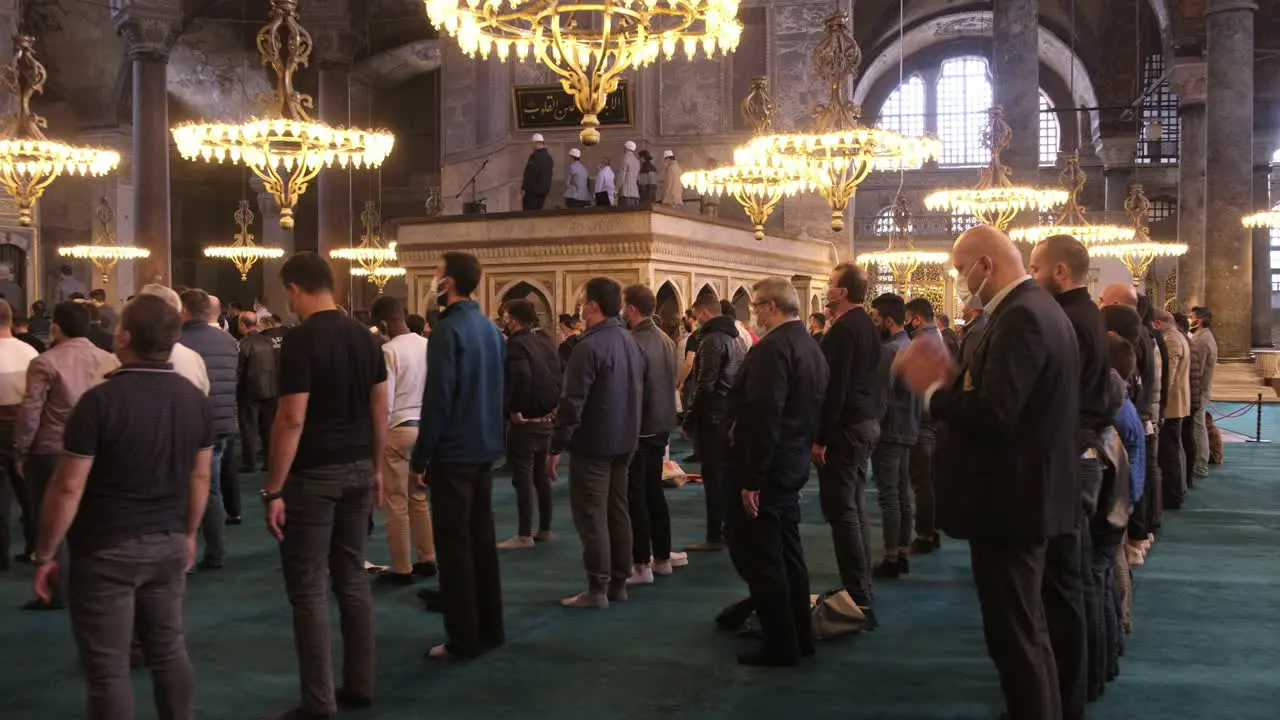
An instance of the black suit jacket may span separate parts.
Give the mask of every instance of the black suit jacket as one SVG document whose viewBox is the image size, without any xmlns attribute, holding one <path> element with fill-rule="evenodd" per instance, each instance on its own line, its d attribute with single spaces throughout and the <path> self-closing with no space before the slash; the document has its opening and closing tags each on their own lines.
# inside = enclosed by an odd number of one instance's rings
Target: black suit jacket
<svg viewBox="0 0 1280 720">
<path fill-rule="evenodd" d="M 1053 297 L 1028 279 L 1011 291 L 988 318 L 986 328 L 952 386 L 939 389 L 931 398 L 929 411 L 933 420 L 947 424 L 938 444 L 937 507 L 940 528 L 957 538 L 1046 538 L 1075 529 L 1082 511 L 1076 438 L 1079 420 L 1079 359 L 1073 327 Z"/>
<path fill-rule="evenodd" d="M 732 459 L 741 488 L 760 491 L 762 505 L 778 506 L 794 503 L 796 494 L 809 478 L 810 454 L 829 377 L 827 363 L 820 348 L 811 338 L 802 322 L 785 322 L 767 334 L 748 352 L 728 400 Z"/>
</svg>

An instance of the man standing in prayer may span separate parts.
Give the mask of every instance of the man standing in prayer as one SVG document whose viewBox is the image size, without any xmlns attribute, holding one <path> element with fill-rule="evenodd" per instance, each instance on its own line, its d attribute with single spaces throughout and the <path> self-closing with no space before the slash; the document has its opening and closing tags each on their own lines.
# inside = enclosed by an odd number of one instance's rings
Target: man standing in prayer
<svg viewBox="0 0 1280 720">
<path fill-rule="evenodd" d="M 587 281 L 581 315 L 588 327 L 573 350 L 565 374 L 565 388 L 558 405 L 548 470 L 553 477 L 561 451 L 570 451 L 570 506 L 583 548 L 583 559 L 588 581 L 587 590 L 560 601 L 567 607 L 606 609 L 611 601 L 627 601 L 626 583 L 632 572 L 632 532 L 628 506 L 628 473 L 632 456 L 637 448 L 641 422 L 645 362 L 637 343 L 618 318 L 622 308 L 622 289 L 613 279 L 598 277 Z"/>
<path fill-rule="evenodd" d="M 908 461 L 912 488 L 915 494 L 914 538 L 910 547 L 910 554 L 929 554 L 941 547 L 940 534 L 936 521 L 936 464 L 935 455 L 937 439 L 937 428 L 926 410 L 922 408 L 919 434 L 916 442 L 911 448 Z M 934 309 L 927 298 L 916 297 L 905 304 L 906 330 L 912 339 L 927 335 L 935 337 L 947 347 L 953 358 L 957 358 L 959 350 L 958 339 L 954 346 L 941 331 L 938 323 L 934 322 Z"/>
<path fill-rule="evenodd" d="M 522 180 L 522 209 L 526 211 L 543 209 L 547 197 L 551 190 L 554 167 L 554 160 L 545 146 L 542 134 L 533 134 L 532 139 L 534 148 L 527 161 Z"/>
<path fill-rule="evenodd" d="M 683 194 L 684 190 L 681 179 L 682 170 L 674 152 L 666 149 L 663 154 L 664 162 L 662 170 L 660 204 L 675 208 L 683 208 L 684 204 Z"/>
<path fill-rule="evenodd" d="M 880 437 L 871 454 L 871 463 L 875 478 L 882 518 L 884 556 L 882 562 L 872 568 L 872 577 L 893 579 L 909 573 L 909 556 L 912 528 L 912 516 L 909 455 L 919 436 L 921 408 L 919 399 L 905 384 L 893 377 L 890 367 L 893 361 L 910 342 L 905 327 L 905 303 L 900 296 L 888 292 L 873 300 L 871 316 L 883 339 L 880 378 L 884 412 L 880 420 Z"/>
<path fill-rule="evenodd" d="M 931 416 L 949 427 L 939 446 L 938 506 L 940 525 L 951 536 L 969 540 L 972 570 L 980 603 L 988 652 L 997 668 L 1010 720 L 1043 720 L 1063 717 L 1054 653 L 1045 616 L 1043 588 L 1048 540 L 1076 530 L 1081 518 L 1078 443 L 1080 370 L 1075 335 L 1069 320 L 1056 301 L 1026 274 L 1020 250 L 998 228 L 979 226 L 962 233 L 951 250 L 961 294 L 981 296 L 988 323 L 968 362 L 958 367 L 943 344 L 934 336 L 923 336 L 900 353 L 896 366 L 899 376 L 922 397 Z"/>
<path fill-rule="evenodd" d="M 1185 498 L 1186 481 L 1185 453 L 1182 442 L 1183 433 L 1182 426 L 1190 415 L 1190 371 L 1192 351 L 1188 342 L 1177 329 L 1171 313 L 1163 309 L 1154 312 L 1155 327 L 1162 333 L 1168 353 L 1168 389 L 1162 422 L 1160 426 L 1157 457 L 1162 467 L 1161 476 L 1164 491 L 1162 497 L 1164 509 L 1181 509 Z"/>
<path fill-rule="evenodd" d="M 640 203 L 640 192 L 639 183 L 641 167 L 640 161 L 636 154 L 636 142 L 628 140 L 625 144 L 625 152 L 623 157 L 621 174 L 618 180 L 617 188 L 618 204 L 622 206 L 634 206 Z"/>
<path fill-rule="evenodd" d="M 389 295 L 382 295 L 374 302 L 371 312 L 372 319 L 390 339 L 381 346 L 387 370 L 387 387 L 388 409 L 386 449 L 381 459 L 386 505 L 384 512 L 391 567 L 378 575 L 378 581 L 398 585 L 412 584 L 415 575 L 429 577 L 436 575 L 436 557 L 426 490 L 411 480 L 410 457 L 418 436 L 427 374 L 428 339 L 409 330 L 401 301 Z"/>
<path fill-rule="evenodd" d="M 685 547 L 692 551 L 721 551 L 724 547 L 724 528 L 727 509 L 731 509 L 730 503 L 737 504 L 739 498 L 725 486 L 726 467 L 724 454 L 730 426 L 727 416 L 727 399 L 738 377 L 746 352 L 738 341 L 739 331 L 732 317 L 722 314 L 720 302 L 711 294 L 698 297 L 693 306 L 694 316 L 700 326 L 698 343 L 692 371 L 687 381 L 693 387 L 689 406 L 683 424 L 686 433 L 693 438 L 696 453 L 701 463 L 707 524 L 704 540 Z"/>
<path fill-rule="evenodd" d="M 567 169 L 565 196 L 566 208 L 580 208 L 589 207 L 592 203 L 592 197 L 588 190 L 588 174 L 580 160 L 581 152 L 578 148 L 572 148 L 567 152 L 571 159 Z"/>
<path fill-rule="evenodd" d="M 312 253 L 298 253 L 285 262 L 280 275 L 292 309 L 303 321 L 286 335 L 280 353 L 280 399 L 272 435 L 268 478 L 261 492 L 268 530 L 279 541 L 285 585 L 292 608 L 295 645 L 299 661 L 301 706 L 280 717 L 289 720 L 329 716 L 340 706 L 347 709 L 369 706 L 375 691 L 374 630 L 371 593 L 364 566 L 368 525 L 373 507 L 380 506 L 384 487 L 379 464 L 385 452 L 388 409 L 386 365 L 374 337 L 364 325 L 346 316 L 335 304 L 330 263 Z M 339 607 L 343 640 L 343 684 L 334 692 L 331 634 L 325 587 L 331 585 Z"/>
<path fill-rule="evenodd" d="M 154 295 L 139 295 L 124 308 L 114 344 L 122 364 L 105 382 L 85 391 L 67 421 L 61 458 L 43 503 L 40 536 L 34 557 L 36 594 L 48 603 L 54 598 L 49 583 L 65 561 L 54 557 L 65 536 L 69 551 L 69 575 L 75 591 L 70 597 L 70 616 L 88 691 L 88 718 L 133 718 L 134 702 L 130 668 L 130 645 L 136 633 L 153 681 L 157 716 L 185 720 L 195 717 L 194 670 L 187 653 L 183 614 L 187 573 L 195 561 L 196 534 L 208 500 L 214 431 L 209 400 L 189 382 L 176 374 L 167 360 L 180 332 L 179 312 Z"/>
<path fill-rule="evenodd" d="M 1192 481 L 1207 477 L 1210 451 L 1206 418 L 1207 408 L 1212 399 L 1214 373 L 1218 358 L 1218 346 L 1212 329 L 1213 319 L 1213 312 L 1206 306 L 1192 307 L 1189 319 L 1192 334 L 1191 349 L 1200 368 L 1200 388 L 1201 408 L 1193 414 L 1195 455 L 1190 477 Z"/>
<path fill-rule="evenodd" d="M 681 553 L 671 553 L 671 519 L 662 484 L 663 466 L 670 429 L 676 425 L 676 382 L 677 362 L 675 344 L 652 320 L 657 301 L 652 290 L 643 285 L 631 285 L 624 290 L 624 316 L 643 359 L 642 408 L 638 447 L 631 460 L 628 473 L 629 509 L 633 539 L 632 547 L 633 567 L 629 584 L 653 583 L 654 575 L 671 575 L 673 567 L 687 564 L 687 558 Z"/>
<path fill-rule="evenodd" d="M 499 549 L 531 548 L 538 543 L 552 540 L 551 522 L 553 506 L 551 479 L 547 472 L 547 454 L 563 373 L 560 357 L 550 337 L 535 330 L 538 318 L 533 304 L 525 300 L 514 300 L 507 305 L 507 355 L 505 369 L 505 405 L 508 422 L 507 457 L 516 494 L 518 521 L 517 535 L 498 544 Z M 538 512 L 538 532 L 532 531 L 535 496 Z"/>
<path fill-rule="evenodd" d="M 605 207 L 613 206 L 615 198 L 614 173 L 610 166 L 610 162 L 606 157 L 600 161 L 594 183 L 595 205 Z"/>
<path fill-rule="evenodd" d="M 270 435 L 277 407 L 279 375 L 276 346 L 262 333 L 262 327 L 270 319 L 261 320 L 252 311 L 241 311 L 238 320 L 240 331 L 237 406 L 241 431 L 242 472 L 255 472 L 259 465 L 259 458 L 269 458 Z"/>
<path fill-rule="evenodd" d="M 819 500 L 824 518 L 831 527 L 834 549 L 842 585 L 867 618 L 869 630 L 878 625 L 872 608 L 871 557 L 871 533 L 865 498 L 866 466 L 872 450 L 879 438 L 882 409 L 875 404 L 876 389 L 881 383 L 881 338 L 875 324 L 863 307 L 869 281 L 863 268 L 848 263 L 835 266 L 830 277 L 828 300 L 839 304 L 835 309 L 837 319 L 829 327 L 821 348 L 830 369 L 830 379 L 822 405 L 821 418 L 812 448 L 812 458 L 819 474 Z"/>
<path fill-rule="evenodd" d="M 739 492 L 737 505 L 730 510 L 729 538 L 735 565 L 747 581 L 760 623 L 761 649 L 739 655 L 740 664 L 756 666 L 793 666 L 814 652 L 808 575 L 799 531 L 800 509 L 799 494 L 809 478 L 809 454 L 828 380 L 828 369 L 822 353 L 799 318 L 800 302 L 793 284 L 783 277 L 768 277 L 753 286 L 752 308 L 766 334 L 747 356 L 728 400 L 728 423 L 733 427 L 731 455 Z"/>
<path fill-rule="evenodd" d="M 25 392 L 18 416 L 15 434 L 16 462 L 21 464 L 27 490 L 31 499 L 33 518 L 41 517 L 47 489 L 62 456 L 64 435 L 69 418 L 84 392 L 94 385 L 95 372 L 109 355 L 95 346 L 86 338 L 89 327 L 89 311 L 82 304 L 65 300 L 54 307 L 52 329 L 53 347 L 33 360 L 28 367 Z M 31 601 L 24 608 L 33 610 L 62 609 L 67 596 L 66 568 L 64 564 L 56 590 L 47 597 Z M 58 545 L 54 544 L 49 551 L 57 551 Z"/>
<path fill-rule="evenodd" d="M 7 301 L 0 300 L 0 570 L 8 570 L 10 563 L 10 524 L 13 500 L 17 499 L 20 509 L 24 543 L 23 552 L 17 558 L 28 562 L 34 549 L 35 530 L 38 519 L 32 513 L 32 500 L 17 465 L 14 448 L 14 439 L 17 421 L 25 392 L 29 366 L 39 353 L 28 344 L 13 337 L 12 330 L 13 310 Z"/>
<path fill-rule="evenodd" d="M 504 366 L 507 349 L 500 332 L 472 297 L 482 280 L 482 266 L 474 256 L 459 252 L 446 252 L 437 270 L 436 293 L 446 295 L 446 308 L 430 339 L 426 388 L 422 402 L 422 423 L 410 465 L 428 484 L 433 512 L 446 640 L 430 649 L 429 657 L 441 659 L 469 659 L 502 645 L 505 640 L 500 578 L 492 505 L 492 467 L 503 451 Z"/>
</svg>

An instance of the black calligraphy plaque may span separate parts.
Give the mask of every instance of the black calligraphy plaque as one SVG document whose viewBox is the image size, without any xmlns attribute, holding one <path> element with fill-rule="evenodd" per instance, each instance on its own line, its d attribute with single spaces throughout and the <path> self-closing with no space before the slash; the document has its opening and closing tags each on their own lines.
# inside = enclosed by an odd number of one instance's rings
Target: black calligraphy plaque
<svg viewBox="0 0 1280 720">
<path fill-rule="evenodd" d="M 583 114 L 577 109 L 574 99 L 558 84 L 548 85 L 520 86 L 513 88 L 513 105 L 517 130 L 540 130 L 577 128 L 581 125 Z M 632 100 L 630 84 L 625 80 L 620 80 L 618 88 L 608 96 L 605 106 L 598 116 L 601 127 L 623 127 L 632 125 Z"/>
</svg>

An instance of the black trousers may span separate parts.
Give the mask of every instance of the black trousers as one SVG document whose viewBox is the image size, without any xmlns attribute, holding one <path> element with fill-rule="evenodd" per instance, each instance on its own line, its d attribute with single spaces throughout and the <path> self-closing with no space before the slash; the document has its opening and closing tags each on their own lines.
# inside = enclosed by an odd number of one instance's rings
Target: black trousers
<svg viewBox="0 0 1280 720">
<path fill-rule="evenodd" d="M 608 192 L 602 192 L 595 192 L 595 205 L 607 207 L 613 205 L 610 201 L 610 197 Z"/>
<path fill-rule="evenodd" d="M 542 210 L 545 204 L 546 195 L 538 195 L 527 193 L 523 193 L 522 198 L 522 209 L 526 211 L 533 210 Z"/>
<path fill-rule="evenodd" d="M 1188 418 L 1169 418 L 1164 420 L 1161 426 L 1158 447 L 1158 454 L 1163 492 L 1163 507 L 1171 509 L 1180 509 L 1185 499 L 1186 485 L 1186 459 L 1183 444 L 1183 424 L 1187 422 Z"/>
<path fill-rule="evenodd" d="M 547 469 L 547 455 L 552 427 L 552 423 L 523 423 L 509 425 L 507 440 L 507 457 L 517 501 L 518 535 L 528 537 L 533 535 L 533 511 L 535 494 L 538 511 L 538 531 L 550 531 L 553 508 L 551 481 Z"/>
<path fill-rule="evenodd" d="M 15 456 L 12 449 L 12 439 L 5 450 L 0 450 L 0 567 L 7 567 L 11 559 L 10 550 L 12 506 L 15 499 L 20 509 L 22 530 L 24 543 L 23 554 L 28 557 L 33 552 L 38 521 L 33 515 L 33 509 L 27 488 L 27 484 L 17 472 Z"/>
<path fill-rule="evenodd" d="M 1146 436 L 1145 456 L 1146 462 L 1146 470 L 1142 497 L 1135 503 L 1131 513 L 1128 528 L 1128 536 L 1130 540 L 1137 541 L 1145 540 L 1148 533 L 1154 532 L 1156 528 L 1151 524 L 1154 512 L 1151 505 L 1160 501 L 1156 493 L 1159 482 L 1159 473 L 1156 441 L 1157 435 Z"/>
<path fill-rule="evenodd" d="M 865 420 L 843 431 L 827 450 L 825 464 L 818 469 L 820 505 L 824 518 L 831 527 L 834 549 L 842 584 L 857 604 L 866 607 L 872 603 L 871 564 L 871 533 L 865 497 L 868 458 L 879 437 L 879 423 L 875 420 Z"/>
<path fill-rule="evenodd" d="M 909 472 L 916 501 L 914 528 L 916 538 L 929 538 L 939 533 L 936 523 L 935 469 L 936 431 L 930 422 L 922 425 L 917 442 L 911 449 L 909 459 Z"/>
<path fill-rule="evenodd" d="M 326 584 L 330 585 L 338 605 L 342 637 L 344 689 L 360 697 L 373 697 L 375 681 L 375 640 L 372 597 L 364 566 L 366 555 L 366 528 L 372 505 L 371 482 L 373 467 L 371 460 L 292 471 L 284 488 L 286 522 L 280 547 L 285 584 L 293 614 L 294 639 L 299 663 L 302 711 L 324 716 L 336 711 L 330 621 L 326 598 Z"/>
<path fill-rule="evenodd" d="M 1061 716 L 1061 704 L 1054 657 L 1044 610 L 1042 587 L 1046 558 L 1047 541 L 1012 538 L 990 538 L 970 540 L 972 571 L 979 598 L 988 652 L 997 669 L 1010 720 L 1058 720 Z"/>
<path fill-rule="evenodd" d="M 221 492 L 221 498 L 227 517 L 236 518 L 241 517 L 241 500 L 239 478 L 239 459 L 236 451 L 238 439 L 237 434 L 233 433 L 226 436 L 226 447 L 221 457 L 221 472 L 220 476 Z"/>
<path fill-rule="evenodd" d="M 1181 439 L 1184 455 L 1184 470 L 1185 488 L 1189 490 L 1193 487 L 1195 475 L 1192 471 L 1195 464 L 1196 448 L 1195 437 L 1195 410 L 1192 415 L 1182 419 L 1181 430 Z"/>
<path fill-rule="evenodd" d="M 796 661 L 804 654 L 812 653 L 814 643 L 810 618 L 809 579 L 798 527 L 799 515 L 798 498 L 793 497 L 786 507 L 762 506 L 757 517 L 744 519 L 744 541 L 751 559 L 748 566 L 747 581 L 760 625 L 764 653 L 771 658 L 783 661 Z"/>
<path fill-rule="evenodd" d="M 1089 626 L 1088 647 L 1088 699 L 1092 702 L 1103 694 L 1107 680 L 1111 677 L 1111 670 L 1118 656 L 1118 644 L 1119 624 L 1116 609 L 1116 584 L 1114 566 L 1116 552 L 1123 536 L 1123 530 L 1109 530 L 1089 534 L 1089 554 L 1086 559 L 1090 566 L 1089 579 L 1086 585 L 1086 615 Z"/>
<path fill-rule="evenodd" d="M 444 624 L 447 635 L 446 648 L 450 654 L 465 657 L 476 657 L 485 650 L 499 647 L 505 640 L 499 564 L 496 547 L 492 498 L 492 464 L 454 464 L 432 463 L 428 477 Z"/>
<path fill-rule="evenodd" d="M 1083 720 L 1087 701 L 1087 618 L 1085 602 L 1085 578 L 1087 570 L 1082 538 L 1087 532 L 1079 529 L 1088 526 L 1083 522 L 1076 530 L 1050 539 L 1047 544 L 1042 589 L 1045 614 L 1056 669 L 1063 720 Z"/>
<path fill-rule="evenodd" d="M 571 208 L 584 208 L 592 206 L 592 202 L 587 200 L 581 200 L 566 198 L 566 207 Z"/>
<path fill-rule="evenodd" d="M 722 423 L 703 420 L 696 425 L 694 438 L 695 449 L 701 464 L 701 472 L 707 521 L 705 541 L 715 543 L 724 543 L 725 506 L 727 491 L 725 483 L 725 462 L 726 430 Z"/>
<path fill-rule="evenodd" d="M 277 398 L 262 400 L 242 399 L 238 400 L 238 413 L 241 432 L 242 467 L 251 472 L 261 467 L 265 468 L 269 459 L 270 439 L 271 431 L 278 404 Z M 262 456 L 261 464 L 257 459 Z"/>
<path fill-rule="evenodd" d="M 628 501 L 633 539 L 632 546 L 632 558 L 635 565 L 647 564 L 651 558 L 657 562 L 669 560 L 671 553 L 671 523 L 669 510 L 662 485 L 663 463 L 669 433 L 661 433 L 653 436 L 640 437 L 638 447 L 631 460 L 628 473 Z"/>
</svg>

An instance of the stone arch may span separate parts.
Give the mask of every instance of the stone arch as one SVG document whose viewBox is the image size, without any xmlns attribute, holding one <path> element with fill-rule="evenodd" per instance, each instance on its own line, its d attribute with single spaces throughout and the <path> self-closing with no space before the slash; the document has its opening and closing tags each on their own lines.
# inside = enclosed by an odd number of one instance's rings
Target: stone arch
<svg viewBox="0 0 1280 720">
<path fill-rule="evenodd" d="M 704 283 L 695 296 L 694 301 L 701 299 L 705 296 L 710 296 L 718 299 L 718 295 L 715 288 L 709 283 Z"/>
<path fill-rule="evenodd" d="M 553 296 L 542 284 L 535 280 L 522 278 L 510 281 L 499 289 L 495 296 L 499 304 L 513 300 L 527 300 L 533 303 L 537 312 L 539 321 L 539 327 L 549 330 L 554 329 L 557 317 L 551 300 Z"/>
<path fill-rule="evenodd" d="M 737 319 L 745 324 L 751 318 L 751 296 L 749 291 L 742 285 L 738 285 L 733 293 L 731 302 L 734 307 Z"/>
<path fill-rule="evenodd" d="M 897 84 L 899 55 L 904 55 L 908 75 L 918 71 L 917 56 L 933 56 L 942 51 L 942 44 L 956 44 L 956 54 L 986 54 L 971 52 L 976 43 L 988 43 L 992 36 L 993 14 L 988 9 L 942 14 L 918 24 L 905 32 L 900 40 L 896 37 L 879 49 L 865 64 L 854 91 L 854 102 L 863 106 L 868 114 L 877 112 L 880 105 Z M 1075 84 L 1074 97 L 1068 99 L 1077 107 L 1095 108 L 1099 106 L 1098 96 L 1085 64 L 1079 54 L 1047 27 L 1041 25 L 1038 29 L 1039 63 L 1053 75 L 1054 83 L 1046 83 L 1043 71 L 1040 82 L 1055 106 L 1066 106 L 1068 81 L 1074 70 Z M 1095 137 L 1100 133 L 1098 111 L 1089 111 L 1089 133 L 1081 133 L 1085 138 Z M 1065 127 L 1061 129 L 1065 136 L 1069 130 Z"/>
<path fill-rule="evenodd" d="M 669 335 L 675 338 L 679 333 L 682 307 L 678 287 L 670 280 L 666 280 L 658 288 L 655 294 L 656 300 L 655 314 L 661 319 L 660 327 Z"/>
</svg>

